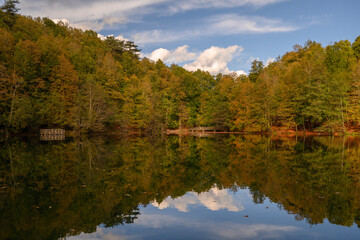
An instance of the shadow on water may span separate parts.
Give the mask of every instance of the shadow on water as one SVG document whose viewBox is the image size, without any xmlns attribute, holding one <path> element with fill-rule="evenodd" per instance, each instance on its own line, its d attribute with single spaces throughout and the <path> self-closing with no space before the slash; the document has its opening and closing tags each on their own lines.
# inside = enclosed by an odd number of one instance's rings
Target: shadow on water
<svg viewBox="0 0 360 240">
<path fill-rule="evenodd" d="M 139 207 L 145 206 L 155 200 L 160 203 L 169 196 L 174 197 L 181 196 L 190 191 L 200 193 L 209 190 L 215 185 L 221 189 L 229 188 L 235 191 L 240 188 L 249 188 L 254 203 L 261 204 L 267 197 L 298 220 L 305 220 L 310 224 L 321 224 L 327 219 L 330 223 L 346 226 L 360 225 L 360 139 L 335 137 L 287 138 L 260 136 L 225 136 L 219 137 L 215 136 L 206 138 L 169 136 L 157 139 L 143 137 L 115 139 L 106 138 L 74 139 L 61 142 L 16 141 L 0 144 L 0 239 L 56 239 L 63 237 L 94 232 L 97 226 L 101 224 L 106 227 L 132 223 L 139 215 Z"/>
</svg>

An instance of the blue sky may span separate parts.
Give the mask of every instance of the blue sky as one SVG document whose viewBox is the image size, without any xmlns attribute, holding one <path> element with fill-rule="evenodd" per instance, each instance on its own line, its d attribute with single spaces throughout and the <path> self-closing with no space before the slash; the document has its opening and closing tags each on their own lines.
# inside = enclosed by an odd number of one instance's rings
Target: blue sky
<svg viewBox="0 0 360 240">
<path fill-rule="evenodd" d="M 253 58 L 268 62 L 292 49 L 294 44 L 303 44 L 309 39 L 327 45 L 336 41 L 347 39 L 353 42 L 360 33 L 360 0 L 354 0 L 184 0 L 73 0 L 22 0 L 20 13 L 27 15 L 46 17 L 56 20 L 63 20 L 75 27 L 94 30 L 103 36 L 109 35 L 134 41 L 142 50 L 143 55 L 154 60 L 161 59 L 168 64 L 175 63 L 184 67 L 189 70 L 203 69 L 215 74 L 219 72 L 228 73 L 235 71 L 239 73 L 248 72 Z"/>
</svg>

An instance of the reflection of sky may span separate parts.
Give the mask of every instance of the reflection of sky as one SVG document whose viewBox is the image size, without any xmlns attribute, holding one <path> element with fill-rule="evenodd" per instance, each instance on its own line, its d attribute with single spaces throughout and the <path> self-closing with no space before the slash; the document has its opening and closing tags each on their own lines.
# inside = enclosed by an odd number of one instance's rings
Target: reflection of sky
<svg viewBox="0 0 360 240">
<path fill-rule="evenodd" d="M 257 238 L 265 234 L 269 238 L 276 238 L 280 237 L 284 233 L 293 233 L 300 229 L 294 226 L 284 226 L 268 224 L 254 224 L 250 225 L 238 223 L 228 222 L 220 222 L 206 221 L 202 222 L 194 221 L 189 221 L 188 219 L 176 218 L 170 216 L 162 215 L 143 215 L 135 224 L 145 227 L 154 228 L 170 227 L 175 225 L 180 226 L 185 229 L 200 229 L 205 230 L 207 234 L 213 238 L 218 239 L 242 239 Z"/>
<path fill-rule="evenodd" d="M 180 239 L 358 239 L 359 232 L 360 230 L 356 227 L 349 228 L 330 224 L 326 221 L 321 225 L 310 226 L 306 221 L 296 221 L 293 216 L 279 209 L 277 204 L 265 199 L 264 204 L 253 204 L 251 195 L 247 189 L 240 189 L 237 193 L 233 193 L 225 189 L 221 190 L 215 187 L 206 192 L 198 194 L 194 192 L 190 192 L 181 197 L 173 199 L 169 197 L 160 203 L 154 202 L 145 207 L 140 208 L 140 214 L 133 224 L 121 225 L 114 228 L 106 228 L 99 226 L 96 232 L 89 234 L 82 234 L 78 236 L 67 238 L 73 240 L 79 240 L 90 239 L 97 240 L 101 239 L 108 240 L 169 239 L 173 240 Z"/>
<path fill-rule="evenodd" d="M 190 221 L 180 218 L 164 215 L 142 215 L 136 223 L 137 226 L 149 229 L 171 228 L 174 226 L 180 227 L 183 231 L 183 233 L 201 229 L 206 231 L 206 235 L 203 235 L 204 238 L 209 239 L 257 239 L 280 238 L 285 233 L 288 235 L 294 234 L 301 229 L 294 226 L 285 226 L 266 224 L 252 224 L 254 225 L 239 224 L 228 222 L 221 223 L 211 222 L 202 222 Z M 147 239 L 145 234 L 143 235 L 138 233 L 134 235 L 125 236 L 120 233 L 110 233 L 113 231 L 104 228 L 98 227 L 96 232 L 91 234 L 82 234 L 71 239 L 76 240 L 91 239 L 96 240 L 100 239 L 109 240 L 142 239 Z M 189 236 L 183 235 L 188 239 L 192 239 L 190 234 Z"/>
<path fill-rule="evenodd" d="M 118 233 L 114 234 L 115 233 L 111 233 L 111 230 L 106 228 L 98 227 L 96 231 L 96 232 L 89 234 L 82 234 L 78 236 L 68 238 L 66 239 L 79 240 L 102 240 L 124 240 L 129 239 L 129 238 Z"/>
<path fill-rule="evenodd" d="M 178 198 L 173 199 L 169 197 L 162 201 L 161 203 L 153 202 L 152 205 L 161 209 L 165 209 L 171 207 L 175 208 L 182 212 L 189 212 L 189 205 L 202 205 L 210 210 L 215 211 L 222 209 L 226 209 L 232 212 L 238 212 L 244 210 L 244 208 L 241 204 L 240 199 L 235 199 L 236 195 L 232 195 L 228 190 L 224 189 L 220 189 L 216 187 L 214 187 L 207 192 L 204 192 L 199 194 L 195 192 L 190 192 L 183 196 Z"/>
</svg>

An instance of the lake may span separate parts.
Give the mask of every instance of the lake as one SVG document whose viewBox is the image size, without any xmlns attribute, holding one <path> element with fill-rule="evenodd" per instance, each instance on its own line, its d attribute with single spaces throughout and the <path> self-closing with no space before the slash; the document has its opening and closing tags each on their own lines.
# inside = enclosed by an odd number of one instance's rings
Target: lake
<svg viewBox="0 0 360 240">
<path fill-rule="evenodd" d="M 0 239 L 103 239 L 107 240 L 124 239 L 360 239 L 360 137 L 295 137 L 252 135 L 216 135 L 179 137 L 174 135 L 154 137 L 100 137 L 73 139 L 62 141 L 40 141 L 36 139 L 18 139 L 0 143 Z"/>
</svg>

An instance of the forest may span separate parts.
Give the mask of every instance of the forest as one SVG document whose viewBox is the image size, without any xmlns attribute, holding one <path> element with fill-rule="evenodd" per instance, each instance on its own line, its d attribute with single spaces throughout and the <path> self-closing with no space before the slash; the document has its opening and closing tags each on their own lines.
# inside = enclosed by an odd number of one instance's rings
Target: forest
<svg viewBox="0 0 360 240">
<path fill-rule="evenodd" d="M 100 39 L 95 31 L 83 31 L 72 27 L 62 22 L 54 23 L 50 18 L 35 18 L 18 14 L 17 5 L 10 6 L 3 4 L 0 13 L 0 130 L 0 135 L 24 133 L 37 133 L 40 128 L 62 128 L 76 132 L 144 132 L 151 133 L 165 131 L 171 129 L 185 130 L 195 126 L 220 127 L 229 131 L 254 132 L 268 132 L 284 129 L 295 131 L 309 131 L 333 133 L 357 132 L 360 127 L 360 36 L 353 42 L 346 40 L 335 42 L 327 46 L 309 40 L 303 45 L 295 45 L 293 49 L 279 57 L 266 67 L 261 61 L 255 60 L 248 75 L 213 75 L 200 70 L 190 72 L 175 64 L 167 66 L 160 60 L 155 62 L 147 58 L 140 58 L 140 49 L 134 42 L 119 40 L 112 36 Z"/>
</svg>

